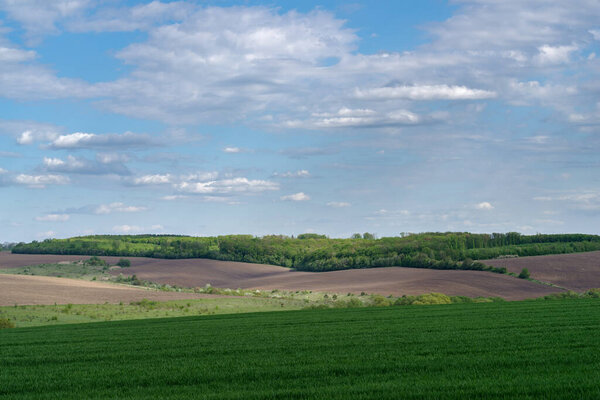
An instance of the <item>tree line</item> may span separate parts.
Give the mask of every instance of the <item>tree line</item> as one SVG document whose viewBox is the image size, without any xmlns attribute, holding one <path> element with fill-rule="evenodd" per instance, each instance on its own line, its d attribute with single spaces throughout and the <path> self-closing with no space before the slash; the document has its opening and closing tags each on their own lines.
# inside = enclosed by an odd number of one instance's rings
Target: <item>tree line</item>
<svg viewBox="0 0 600 400">
<path fill-rule="evenodd" d="M 99 235 L 19 243 L 12 248 L 13 253 L 83 255 L 135 257 L 139 256 L 170 259 L 183 258 L 201 258 L 277 265 L 304 271 L 327 271 L 345 269 L 395 266 L 423 268 L 487 270 L 502 273 L 506 270 L 485 265 L 477 261 L 511 255 L 524 256 L 567 253 L 600 250 L 600 236 L 579 234 L 537 235 L 522 235 L 514 232 L 506 233 L 480 234 L 447 232 L 443 233 L 423 233 L 375 239 L 373 234 L 345 239 L 335 239 L 316 234 L 305 234 L 294 237 L 279 235 L 257 237 L 250 235 L 229 235 L 210 237 L 197 237 L 170 235 Z"/>
</svg>

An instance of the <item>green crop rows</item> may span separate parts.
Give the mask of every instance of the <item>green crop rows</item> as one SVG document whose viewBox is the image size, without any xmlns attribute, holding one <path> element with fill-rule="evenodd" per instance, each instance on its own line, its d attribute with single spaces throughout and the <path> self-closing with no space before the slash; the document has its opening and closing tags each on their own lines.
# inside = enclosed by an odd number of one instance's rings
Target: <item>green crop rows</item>
<svg viewBox="0 0 600 400">
<path fill-rule="evenodd" d="M 87 398 L 128 399 L 168 398 L 289 399 L 321 398 L 325 399 L 470 398 L 600 398 L 600 299 L 558 301 L 444 305 L 439 306 L 314 310 L 113 322 L 0 330 L 0 398 L 78 399 Z"/>
</svg>

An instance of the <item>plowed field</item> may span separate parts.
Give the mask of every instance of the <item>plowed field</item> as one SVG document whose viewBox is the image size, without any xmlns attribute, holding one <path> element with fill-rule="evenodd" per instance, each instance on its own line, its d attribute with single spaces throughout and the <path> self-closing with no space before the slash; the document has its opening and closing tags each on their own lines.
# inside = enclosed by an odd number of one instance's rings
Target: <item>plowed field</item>
<svg viewBox="0 0 600 400">
<path fill-rule="evenodd" d="M 583 291 L 593 288 L 600 288 L 600 251 L 593 252 L 525 257 L 504 259 L 485 260 L 481 261 L 486 264 L 498 267 L 505 267 L 512 272 L 519 273 L 522 268 L 528 268 L 532 278 L 551 283 L 576 291 Z"/>
<path fill-rule="evenodd" d="M 207 284 L 223 288 L 302 290 L 324 291 L 345 293 L 350 292 L 359 294 L 363 292 L 387 295 L 420 294 L 432 292 L 439 292 L 451 295 L 498 297 L 513 300 L 538 297 L 557 292 L 562 290 L 503 275 L 478 271 L 455 271 L 392 267 L 348 270 L 318 273 L 294 271 L 278 266 L 199 259 L 172 260 L 128 257 L 131 261 L 132 267 L 111 272 L 115 274 L 122 273 L 126 275 L 136 274 L 138 278 L 155 282 L 179 285 L 186 287 L 199 287 Z M 15 267 L 36 264 L 83 259 L 85 256 L 31 255 L 0 253 L 0 267 Z M 101 257 L 112 263 L 118 261 L 119 257 Z"/>
<path fill-rule="evenodd" d="M 166 292 L 113 284 L 72 279 L 36 276 L 10 275 L 0 275 L 0 306 L 11 306 L 15 304 L 24 305 L 57 304 L 99 304 L 107 302 L 112 303 L 139 301 L 143 299 L 162 301 L 188 299 L 214 296 L 190 293 Z"/>
</svg>

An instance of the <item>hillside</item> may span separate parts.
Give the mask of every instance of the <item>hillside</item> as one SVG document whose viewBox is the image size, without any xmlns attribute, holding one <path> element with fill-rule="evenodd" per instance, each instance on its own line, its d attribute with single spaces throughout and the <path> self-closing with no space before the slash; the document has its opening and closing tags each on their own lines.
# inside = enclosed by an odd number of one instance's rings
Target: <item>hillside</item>
<svg viewBox="0 0 600 400">
<path fill-rule="evenodd" d="M 159 235 L 111 235 L 78 237 L 67 239 L 49 239 L 41 242 L 21 243 L 12 248 L 12 253 L 27 254 L 93 255 L 112 256 L 140 256 L 158 258 L 202 258 L 276 265 L 304 271 L 317 271 L 394 266 L 419 268 L 484 270 L 502 273 L 506 272 L 505 268 L 489 266 L 474 261 L 510 255 L 524 256 L 571 253 L 600 250 L 600 236 L 579 234 L 541 235 L 523 235 L 515 233 L 474 234 L 468 233 L 423 233 L 404 236 L 375 239 L 365 233 L 364 238 L 342 239 L 331 239 L 317 234 L 304 234 L 297 237 L 275 236 L 254 237 L 249 235 L 235 235 L 212 237 L 169 236 Z"/>
</svg>

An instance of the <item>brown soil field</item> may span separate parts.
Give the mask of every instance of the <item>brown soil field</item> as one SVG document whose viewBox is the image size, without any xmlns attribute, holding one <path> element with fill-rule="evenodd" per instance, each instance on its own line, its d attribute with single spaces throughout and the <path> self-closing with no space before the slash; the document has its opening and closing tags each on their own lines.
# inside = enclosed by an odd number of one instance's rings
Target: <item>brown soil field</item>
<svg viewBox="0 0 600 400">
<path fill-rule="evenodd" d="M 177 300 L 207 297 L 216 297 L 212 296 L 191 293 L 165 292 L 114 284 L 71 279 L 37 276 L 11 275 L 0 275 L 0 306 L 25 305 L 60 304 L 99 304 L 107 302 L 112 303 L 138 301 L 145 299 L 160 301 Z"/>
<path fill-rule="evenodd" d="M 132 262 L 132 267 L 114 271 L 110 273 L 129 275 L 135 274 L 139 279 L 187 287 L 201 287 L 207 284 L 221 288 L 304 290 L 359 294 L 363 292 L 387 295 L 415 295 L 432 292 L 440 292 L 449 295 L 500 297 L 510 300 L 517 300 L 544 296 L 561 290 L 508 276 L 478 271 L 461 271 L 390 267 L 348 270 L 317 273 L 294 271 L 279 266 L 220 261 L 204 259 L 187 259 L 173 260 L 127 257 Z M 0 268 L 16 267 L 35 264 L 77 260 L 87 258 L 83 256 L 29 255 L 7 254 L 0 254 Z M 112 263 L 118 261 L 119 257 L 100 257 Z"/>
<path fill-rule="evenodd" d="M 527 268 L 534 279 L 555 284 L 568 289 L 581 292 L 593 288 L 600 288 L 600 251 L 557 255 L 536 256 L 515 258 L 486 260 L 480 261 L 486 264 L 498 267 L 505 267 L 511 272 L 520 273 L 522 268 Z"/>
</svg>

